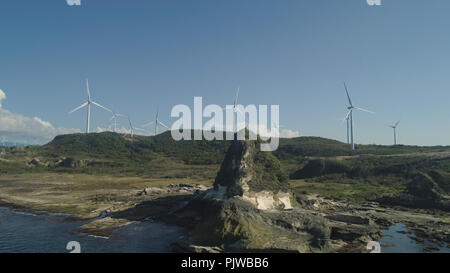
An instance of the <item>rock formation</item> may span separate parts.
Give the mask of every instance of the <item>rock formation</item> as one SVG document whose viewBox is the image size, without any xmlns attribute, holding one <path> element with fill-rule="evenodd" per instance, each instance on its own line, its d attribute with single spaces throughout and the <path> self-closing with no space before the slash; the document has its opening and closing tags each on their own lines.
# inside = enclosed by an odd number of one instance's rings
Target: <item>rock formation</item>
<svg viewBox="0 0 450 273">
<path fill-rule="evenodd" d="M 281 169 L 280 162 L 270 153 L 258 151 L 258 143 L 253 141 L 234 141 L 227 152 L 218 174 L 215 180 L 214 187 L 215 191 L 211 191 L 208 197 L 225 198 L 239 197 L 254 204 L 259 209 L 265 210 L 276 209 L 291 209 L 292 207 L 288 190 L 288 180 L 287 176 Z"/>
<path fill-rule="evenodd" d="M 328 241 L 330 237 L 330 230 L 325 219 L 309 211 L 294 207 L 291 201 L 287 177 L 281 169 L 279 161 L 270 153 L 258 151 L 258 141 L 233 141 L 225 157 L 214 183 L 214 188 L 198 196 L 176 214 L 181 219 L 190 219 L 193 232 L 188 240 L 180 243 L 184 244 L 219 247 L 225 251 L 275 251 L 316 252 L 329 251 Z"/>
</svg>

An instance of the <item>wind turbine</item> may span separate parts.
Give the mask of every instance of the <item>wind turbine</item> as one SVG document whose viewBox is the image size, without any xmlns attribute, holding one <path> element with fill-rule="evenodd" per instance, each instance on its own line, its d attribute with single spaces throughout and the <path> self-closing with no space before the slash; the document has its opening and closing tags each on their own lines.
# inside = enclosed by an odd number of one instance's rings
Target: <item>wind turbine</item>
<svg viewBox="0 0 450 273">
<path fill-rule="evenodd" d="M 347 144 L 350 144 L 350 129 L 349 120 L 349 116 L 344 117 L 346 118 L 338 119 L 339 120 L 343 122 L 346 122 L 347 134 Z"/>
<path fill-rule="evenodd" d="M 101 108 L 107 111 L 112 112 L 111 110 L 91 100 L 91 98 L 89 86 L 88 79 L 86 79 L 87 97 L 87 101 L 78 107 L 69 112 L 69 114 L 70 114 L 79 110 L 87 106 L 87 116 L 86 133 L 89 133 L 90 131 L 90 118 L 91 104 L 92 104 Z"/>
<path fill-rule="evenodd" d="M 114 128 L 113 132 L 116 132 L 117 128 L 117 118 L 119 117 L 123 117 L 127 118 L 128 116 L 121 114 L 116 113 L 114 110 L 111 110 L 111 111 L 113 114 L 109 121 L 111 123 L 113 121 Z"/>
<path fill-rule="evenodd" d="M 145 130 L 137 127 L 133 127 L 130 117 L 131 116 L 124 116 L 128 118 L 130 129 L 130 134 L 131 138 L 133 138 L 135 130 L 137 130 L 141 131 L 146 132 Z"/>
<path fill-rule="evenodd" d="M 244 117 L 244 121 L 246 124 L 245 115 L 241 110 L 240 108 L 237 108 L 238 103 L 238 99 L 240 90 L 240 87 L 238 87 L 236 92 L 233 106 L 229 105 L 228 105 L 222 109 L 227 110 L 232 109 L 233 111 L 234 112 L 239 114 Z M 233 133 L 237 133 L 237 126 L 236 122 L 233 121 Z M 234 118 L 233 119 L 234 121 Z"/>
<path fill-rule="evenodd" d="M 152 126 L 150 125 L 155 124 L 155 136 L 157 135 L 158 131 L 158 125 L 160 125 L 170 130 L 171 129 L 159 120 L 159 107 L 157 107 L 156 117 L 155 120 L 152 121 L 141 126 L 143 127 Z"/>
<path fill-rule="evenodd" d="M 128 119 L 130 127 L 130 134 L 131 138 L 133 138 L 134 132 L 130 117 L 128 115 Z"/>
<path fill-rule="evenodd" d="M 399 126 L 400 121 L 398 121 L 393 125 L 387 125 L 388 127 L 393 128 L 394 132 L 394 145 L 397 145 L 397 136 L 396 131 L 398 124 Z"/>
<path fill-rule="evenodd" d="M 347 119 L 347 123 L 350 124 L 350 138 L 351 140 L 352 150 L 355 150 L 354 139 L 354 133 L 353 124 L 354 126 L 353 117 L 353 112 L 354 110 L 358 110 L 374 114 L 374 112 L 355 106 L 353 104 L 349 95 L 346 83 L 344 83 L 344 85 L 346 92 L 349 104 L 350 105 L 346 108 L 349 110 L 345 118 L 346 121 Z"/>
</svg>

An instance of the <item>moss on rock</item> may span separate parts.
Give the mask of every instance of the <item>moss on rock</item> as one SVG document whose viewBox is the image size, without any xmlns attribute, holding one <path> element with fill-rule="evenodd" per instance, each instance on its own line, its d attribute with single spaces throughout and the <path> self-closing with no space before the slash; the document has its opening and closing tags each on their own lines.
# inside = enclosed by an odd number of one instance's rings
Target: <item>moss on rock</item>
<svg viewBox="0 0 450 273">
<path fill-rule="evenodd" d="M 228 198 L 237 195 L 242 196 L 245 189 L 248 185 L 250 191 L 270 191 L 276 193 L 280 191 L 287 191 L 289 186 L 287 174 L 281 169 L 281 164 L 278 159 L 269 152 L 263 152 L 258 149 L 261 141 L 233 141 L 226 154 L 225 158 L 217 175 L 215 181 L 214 186 L 216 190 L 221 186 L 227 188 Z"/>
</svg>

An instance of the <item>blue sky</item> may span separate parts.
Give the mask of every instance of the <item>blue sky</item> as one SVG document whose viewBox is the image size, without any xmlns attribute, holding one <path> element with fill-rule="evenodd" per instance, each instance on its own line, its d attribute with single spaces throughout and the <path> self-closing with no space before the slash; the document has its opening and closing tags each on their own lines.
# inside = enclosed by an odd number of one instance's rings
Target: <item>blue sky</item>
<svg viewBox="0 0 450 273">
<path fill-rule="evenodd" d="M 383 0 L 381 7 L 368 6 L 365 0 L 334 1 L 330 0 L 169 0 L 107 0 L 83 0 L 80 7 L 66 5 L 65 0 L 28 1 L 24 0 L 6 0 L 0 2 L 0 88 L 8 97 L 1 102 L 2 108 L 19 115 L 49 122 L 56 128 L 85 128 L 85 111 L 67 115 L 68 111 L 85 101 L 85 78 L 89 78 L 94 100 L 121 113 L 130 115 L 136 125 L 152 120 L 158 104 L 162 121 L 171 124 L 170 111 L 175 104 L 193 105 L 193 96 L 202 96 L 207 104 L 231 104 L 237 86 L 241 87 L 240 104 L 280 104 L 280 125 L 301 134 L 326 137 L 345 141 L 346 125 L 336 120 L 345 116 L 347 103 L 343 83 L 347 82 L 354 104 L 375 111 L 375 115 L 361 112 L 355 113 L 355 135 L 357 143 L 392 144 L 392 130 L 384 125 L 401 120 L 398 131 L 400 144 L 450 145 L 449 109 L 450 93 L 450 38 L 448 31 L 450 24 L 450 2 L 445 0 L 411 0 L 407 1 Z M 93 108 L 93 127 L 107 127 L 110 114 Z M 8 131 L 0 126 L 0 135 Z"/>
</svg>

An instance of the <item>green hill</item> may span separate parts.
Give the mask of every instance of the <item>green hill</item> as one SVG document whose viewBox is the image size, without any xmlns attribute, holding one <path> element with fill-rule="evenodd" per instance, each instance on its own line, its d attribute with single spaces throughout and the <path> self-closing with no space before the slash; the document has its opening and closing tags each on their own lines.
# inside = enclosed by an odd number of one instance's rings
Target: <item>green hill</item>
<svg viewBox="0 0 450 273">
<path fill-rule="evenodd" d="M 281 139 L 279 148 L 275 153 L 278 157 L 287 159 L 288 158 L 292 159 L 295 158 L 308 156 L 309 157 L 327 157 L 346 156 L 370 154 L 375 155 L 390 155 L 412 153 L 435 152 L 449 151 L 450 147 L 437 146 L 429 147 L 412 146 L 398 145 L 394 146 L 376 145 L 355 145 L 355 151 L 350 150 L 350 145 L 339 141 L 317 137 L 297 137 L 299 138 L 285 139 Z"/>
<path fill-rule="evenodd" d="M 132 138 L 124 135 L 108 132 L 103 133 L 61 135 L 46 145 L 9 148 L 0 156 L 0 173 L 58 172 L 119 175 L 131 176 L 206 179 L 213 179 L 216 175 L 231 141 L 174 141 L 169 131 L 156 136 L 136 136 Z M 450 147 L 383 146 L 377 145 L 356 145 L 356 151 L 351 151 L 349 145 L 335 140 L 316 137 L 300 137 L 291 139 L 280 139 L 280 147 L 272 154 L 280 160 L 282 169 L 293 179 L 306 179 L 301 183 L 311 183 L 298 185 L 298 191 L 311 190 L 321 192 L 322 186 L 335 192 L 343 192 L 332 188 L 330 183 L 338 184 L 338 188 L 348 185 L 362 185 L 360 192 L 367 191 L 367 185 L 372 185 L 375 189 L 386 188 L 390 190 L 394 188 L 400 190 L 410 177 L 419 172 L 428 173 L 446 189 L 450 175 Z M 374 191 L 368 190 L 368 196 Z"/>
</svg>

